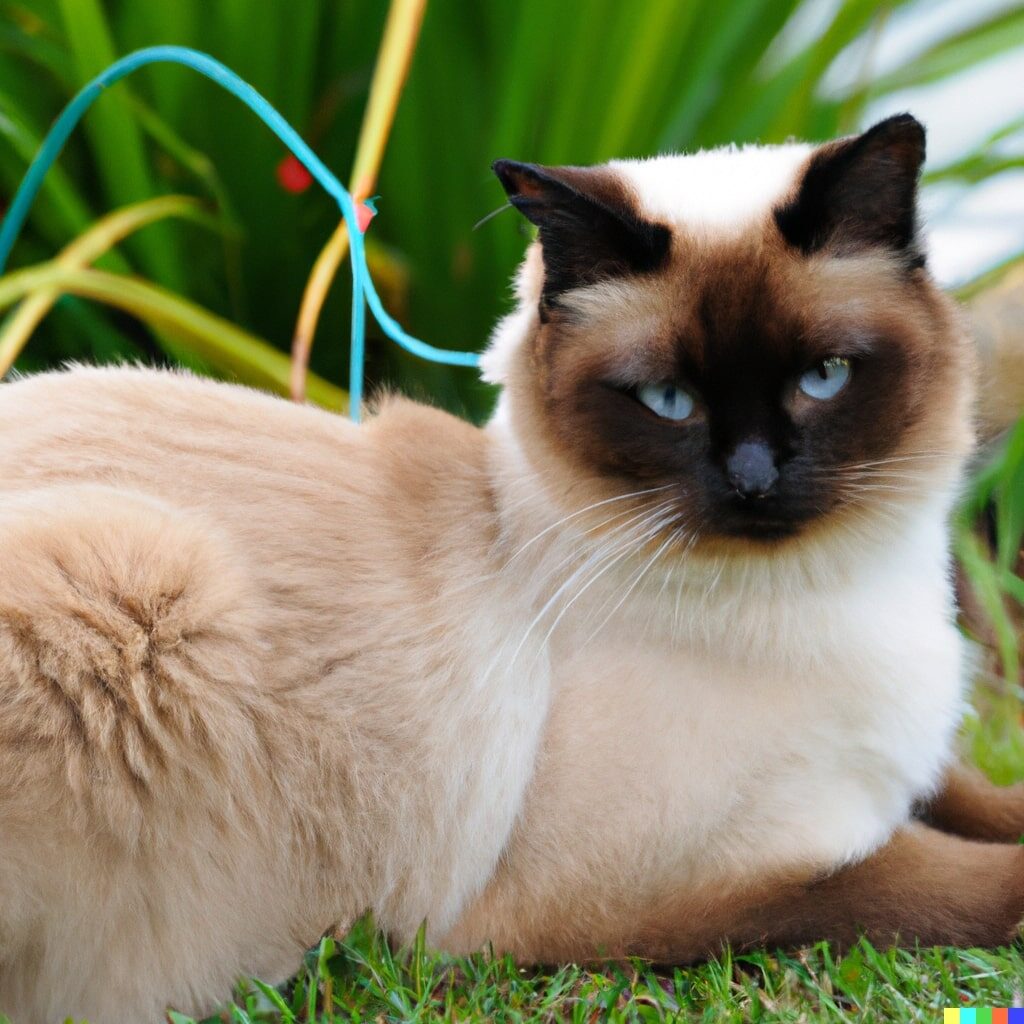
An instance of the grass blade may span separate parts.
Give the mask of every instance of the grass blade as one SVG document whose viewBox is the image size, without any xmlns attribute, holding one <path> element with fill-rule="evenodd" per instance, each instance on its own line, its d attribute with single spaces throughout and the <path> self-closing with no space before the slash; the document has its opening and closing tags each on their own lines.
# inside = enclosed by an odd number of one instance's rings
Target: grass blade
<svg viewBox="0 0 1024 1024">
<path fill-rule="evenodd" d="M 54 166 L 46 177 L 32 215 L 33 226 L 51 243 L 58 243 L 68 235 L 80 231 L 91 219 L 90 207 L 60 166 Z M 11 195 L 41 145 L 42 138 L 30 125 L 29 121 L 10 96 L 0 93 L 0 137 L 9 147 L 16 158 L 9 190 Z"/>
<path fill-rule="evenodd" d="M 122 206 L 153 194 L 153 180 L 140 133 L 121 85 L 99 100 L 86 118 L 83 126 L 90 143 L 104 186 L 109 206 Z M 117 57 L 110 29 L 99 0 L 58 0 L 78 85 L 84 84 L 114 61 Z M 179 287 L 184 280 L 176 264 L 168 237 L 151 237 L 139 240 L 138 251 L 146 271 L 169 285 Z"/>
<path fill-rule="evenodd" d="M 1007 51 L 1024 46 L 1024 8 L 1017 7 L 1000 13 L 940 41 L 887 75 L 875 80 L 866 90 L 872 96 L 923 85 L 948 77 Z"/>
<path fill-rule="evenodd" d="M 162 333 L 166 333 L 188 345 L 190 351 L 223 374 L 245 383 L 284 395 L 289 395 L 289 360 L 283 353 L 264 340 L 161 287 L 132 278 L 96 270 L 68 269 L 51 262 L 12 273 L 0 280 L 0 310 L 40 289 L 55 289 L 98 301 L 130 313 Z M 307 389 L 309 400 L 336 412 L 348 410 L 347 392 L 311 374 Z"/>
<path fill-rule="evenodd" d="M 70 269 L 85 267 L 95 261 L 131 234 L 148 225 L 169 217 L 185 218 L 218 230 L 220 225 L 202 211 L 197 200 L 183 196 L 165 196 L 130 206 L 104 217 L 62 251 L 55 260 L 56 265 Z M 6 375 L 36 328 L 63 293 L 56 288 L 35 291 L 0 328 L 0 377 Z"/>
</svg>

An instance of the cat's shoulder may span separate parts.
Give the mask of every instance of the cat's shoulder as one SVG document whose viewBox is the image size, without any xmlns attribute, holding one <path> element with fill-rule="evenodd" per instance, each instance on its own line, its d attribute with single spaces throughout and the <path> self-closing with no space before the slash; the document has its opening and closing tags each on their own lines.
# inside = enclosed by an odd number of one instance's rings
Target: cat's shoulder
<svg viewBox="0 0 1024 1024">
<path fill-rule="evenodd" d="M 394 394 L 387 394 L 375 401 L 372 413 L 362 428 L 369 442 L 385 451 L 400 465 L 414 462 L 427 472 L 440 469 L 450 472 L 484 473 L 487 468 L 488 435 L 482 429 L 463 419 L 443 410 Z"/>
</svg>

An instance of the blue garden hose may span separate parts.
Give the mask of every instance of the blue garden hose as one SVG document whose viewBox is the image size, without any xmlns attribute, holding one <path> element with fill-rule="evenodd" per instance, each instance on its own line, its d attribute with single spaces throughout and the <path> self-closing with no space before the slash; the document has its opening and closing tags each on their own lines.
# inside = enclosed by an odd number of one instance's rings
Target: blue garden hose
<svg viewBox="0 0 1024 1024">
<path fill-rule="evenodd" d="M 449 365 L 473 367 L 479 364 L 478 353 L 438 349 L 406 333 L 384 309 L 367 267 L 364 243 L 358 224 L 353 198 L 336 176 L 329 170 L 278 111 L 252 87 L 211 56 L 184 46 L 156 46 L 138 50 L 116 61 L 82 88 L 58 116 L 24 177 L 0 226 L 0 274 L 4 269 L 11 251 L 45 176 L 79 121 L 103 90 L 144 65 L 165 62 L 182 64 L 204 75 L 243 101 L 274 133 L 337 202 L 349 236 L 353 287 L 350 352 L 350 417 L 359 422 L 365 362 L 365 312 L 367 304 L 384 333 L 408 351 L 425 360 Z"/>
</svg>

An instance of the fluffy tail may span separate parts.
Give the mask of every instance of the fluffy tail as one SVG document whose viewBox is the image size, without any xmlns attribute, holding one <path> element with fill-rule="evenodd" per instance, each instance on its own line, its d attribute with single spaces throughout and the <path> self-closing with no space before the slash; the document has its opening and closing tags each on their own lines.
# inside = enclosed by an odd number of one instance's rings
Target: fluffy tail
<svg viewBox="0 0 1024 1024">
<path fill-rule="evenodd" d="M 103 833 L 131 846 L 141 831 L 173 827 L 183 813 L 215 806 L 232 797 L 237 767 L 258 756 L 261 713 L 257 680 L 261 617 L 224 540 L 193 517 L 146 498 L 108 487 L 76 486 L 55 487 L 4 498 L 0 518 L 0 828 L 21 807 L 36 821 L 52 813 L 79 836 Z"/>
</svg>

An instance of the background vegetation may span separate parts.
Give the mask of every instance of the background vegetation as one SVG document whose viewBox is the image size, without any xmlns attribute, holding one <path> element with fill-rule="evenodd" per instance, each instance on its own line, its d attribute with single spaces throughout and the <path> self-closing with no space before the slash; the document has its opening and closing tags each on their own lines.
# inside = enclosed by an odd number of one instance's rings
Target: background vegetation
<svg viewBox="0 0 1024 1024">
<path fill-rule="evenodd" d="M 380 214 L 370 233 L 371 263 L 387 306 L 413 333 L 445 348 L 478 349 L 507 301 L 509 277 L 527 238 L 521 220 L 505 214 L 473 227 L 505 200 L 488 167 L 498 155 L 569 164 L 736 141 L 826 138 L 861 126 L 867 106 L 907 87 L 948 78 L 1024 44 L 1024 8 L 999 7 L 926 46 L 883 76 L 872 75 L 871 54 L 895 18 L 927 8 L 920 0 L 814 0 L 820 28 L 794 43 L 788 26 L 807 9 L 796 0 L 742 0 L 722 5 L 674 0 L 487 3 L 435 0 L 426 15 L 379 179 Z M 100 99 L 52 172 L 15 254 L 14 267 L 41 266 L 35 278 L 0 278 L 0 354 L 17 354 L 18 369 L 36 370 L 68 359 L 168 361 L 285 392 L 289 349 L 307 276 L 336 224 L 336 206 L 315 187 L 303 191 L 276 140 L 232 98 L 184 68 L 158 67 L 141 72 Z M 1023 966 L 1018 952 L 885 954 L 864 947 L 837 961 L 823 947 L 796 958 L 757 956 L 659 977 L 648 971 L 524 975 L 502 960 L 445 961 L 419 949 L 397 963 L 365 926 L 341 955 L 330 941 L 311 957 L 307 972 L 284 994 L 252 987 L 241 992 L 232 1019 L 406 1019 L 491 1017 L 495 1019 L 932 1020 L 937 1006 L 1019 998 Z M 221 59 L 269 98 L 337 172 L 351 167 L 388 7 L 378 0 L 0 0 L 0 199 L 11 195 L 48 124 L 80 85 L 122 53 L 159 42 L 196 46 Z M 1019 428 L 984 464 L 965 504 L 958 529 L 967 627 L 988 650 L 969 739 L 980 762 L 1001 780 L 1024 776 L 1019 675 L 1020 542 L 1024 526 L 1024 435 Z M 479 420 L 493 399 L 471 372 L 417 362 L 370 333 L 368 381 L 396 385 Z M 338 408 L 346 386 L 348 297 L 344 272 L 331 290 L 317 333 L 310 398 Z M 1024 117 L 1018 117 L 971 153 L 929 170 L 930 180 L 964 187 L 1023 166 Z M 839 90 L 821 84 L 838 57 L 857 52 L 861 71 Z"/>
</svg>

